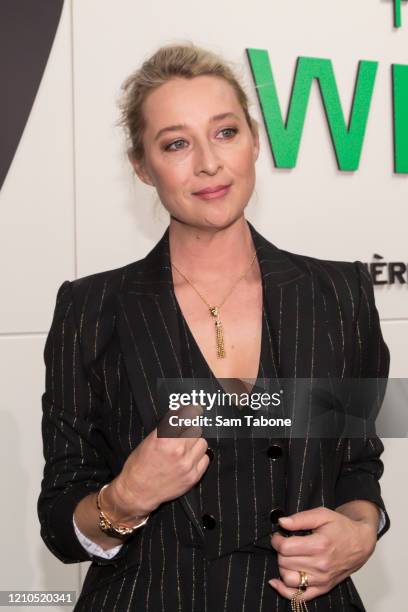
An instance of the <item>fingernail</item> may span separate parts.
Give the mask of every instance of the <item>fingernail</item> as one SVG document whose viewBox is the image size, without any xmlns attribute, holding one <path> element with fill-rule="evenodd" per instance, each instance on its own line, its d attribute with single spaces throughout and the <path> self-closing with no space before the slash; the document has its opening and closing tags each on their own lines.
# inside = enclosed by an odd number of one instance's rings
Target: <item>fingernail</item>
<svg viewBox="0 0 408 612">
<path fill-rule="evenodd" d="M 283 522 L 283 524 L 291 524 L 292 522 L 292 518 L 290 517 L 281 517 L 277 520 L 280 522 Z"/>
<path fill-rule="evenodd" d="M 273 579 L 272 579 L 268 581 L 271 586 L 275 586 L 276 585 L 276 581 Z"/>
</svg>

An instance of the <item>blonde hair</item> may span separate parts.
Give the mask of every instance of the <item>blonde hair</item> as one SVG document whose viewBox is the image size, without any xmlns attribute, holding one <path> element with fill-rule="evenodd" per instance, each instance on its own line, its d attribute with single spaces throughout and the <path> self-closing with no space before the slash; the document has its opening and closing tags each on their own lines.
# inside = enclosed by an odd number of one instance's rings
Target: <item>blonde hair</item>
<svg viewBox="0 0 408 612">
<path fill-rule="evenodd" d="M 248 96 L 230 64 L 213 52 L 197 46 L 190 42 L 186 44 L 170 44 L 162 46 L 133 73 L 126 79 L 121 88 L 123 92 L 118 104 L 121 111 L 121 115 L 118 125 L 122 126 L 126 133 L 129 145 L 128 154 L 133 160 L 140 160 L 144 157 L 143 142 L 143 134 L 145 127 L 145 123 L 142 110 L 143 103 L 149 93 L 172 78 L 179 77 L 190 79 L 198 76 L 207 75 L 217 76 L 226 80 L 234 89 L 245 116 L 247 122 L 254 135 L 258 129 L 258 122 L 250 116 L 248 108 L 249 104 Z"/>
</svg>

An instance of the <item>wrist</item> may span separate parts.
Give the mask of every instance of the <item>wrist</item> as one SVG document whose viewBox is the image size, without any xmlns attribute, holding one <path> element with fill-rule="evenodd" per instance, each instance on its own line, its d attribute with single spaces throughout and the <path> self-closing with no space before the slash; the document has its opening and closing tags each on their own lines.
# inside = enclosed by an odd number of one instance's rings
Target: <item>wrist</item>
<svg viewBox="0 0 408 612">
<path fill-rule="evenodd" d="M 368 555 L 372 553 L 376 545 L 380 518 L 380 511 L 377 505 L 367 500 L 353 500 L 342 505 L 336 508 L 336 511 L 339 512 L 351 520 L 356 524 L 359 531 L 362 535 L 361 538 L 362 544 Z"/>
<path fill-rule="evenodd" d="M 376 545 L 377 539 L 377 525 L 372 522 L 373 521 L 363 518 L 358 520 L 360 526 L 363 531 L 362 539 L 367 551 L 367 555 L 370 556 L 374 550 Z"/>
<path fill-rule="evenodd" d="M 101 506 L 102 495 L 103 491 L 109 487 L 109 484 L 105 484 L 99 491 L 97 498 L 97 507 L 99 511 L 99 520 L 98 527 L 102 532 L 110 537 L 118 537 L 122 539 L 132 534 L 139 527 L 143 526 L 147 522 L 149 515 L 145 517 L 138 516 L 132 517 L 132 525 L 126 524 L 127 517 L 120 519 L 118 523 L 106 514 Z M 139 521 L 135 524 L 136 519 Z"/>
<path fill-rule="evenodd" d="M 145 519 L 150 514 L 153 509 L 147 507 L 139 503 L 136 506 L 133 499 L 128 493 L 127 489 L 123 486 L 120 480 L 116 478 L 104 489 L 102 496 L 102 509 L 109 517 L 113 523 L 129 524 L 133 525 Z"/>
<path fill-rule="evenodd" d="M 367 500 L 353 500 L 342 505 L 336 508 L 336 511 L 341 513 L 351 519 L 357 521 L 363 521 L 367 524 L 372 526 L 373 530 L 377 533 L 380 523 L 381 512 L 378 506 L 372 502 Z"/>
</svg>

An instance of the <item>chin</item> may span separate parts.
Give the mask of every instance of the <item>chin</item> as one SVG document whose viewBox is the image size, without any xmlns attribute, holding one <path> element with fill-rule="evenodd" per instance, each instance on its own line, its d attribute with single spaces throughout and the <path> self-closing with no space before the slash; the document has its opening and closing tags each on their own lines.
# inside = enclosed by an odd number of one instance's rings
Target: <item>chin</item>
<svg viewBox="0 0 408 612">
<path fill-rule="evenodd" d="M 185 225 L 202 229 L 215 228 L 223 229 L 231 225 L 243 216 L 245 208 L 244 204 L 236 205 L 229 205 L 225 202 L 212 203 L 212 204 L 206 202 L 198 205 L 195 201 L 194 206 L 189 206 L 187 210 L 168 210 L 169 214 L 173 217 L 174 220 Z"/>
<path fill-rule="evenodd" d="M 236 211 L 226 211 L 219 214 L 211 214 L 205 215 L 204 221 L 206 226 L 217 227 L 221 229 L 228 227 L 234 223 L 240 218 L 242 217 L 244 211 L 245 210 L 241 209 Z"/>
</svg>

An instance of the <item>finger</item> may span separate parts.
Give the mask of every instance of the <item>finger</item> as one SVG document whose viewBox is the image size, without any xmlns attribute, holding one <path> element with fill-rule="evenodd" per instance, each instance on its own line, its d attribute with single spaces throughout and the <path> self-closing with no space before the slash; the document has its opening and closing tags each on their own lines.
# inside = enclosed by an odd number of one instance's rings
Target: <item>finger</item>
<svg viewBox="0 0 408 612">
<path fill-rule="evenodd" d="M 180 446 L 183 448 L 183 452 L 189 452 L 199 440 L 205 440 L 202 435 L 202 430 L 200 426 L 192 426 L 188 427 L 184 426 L 172 426 L 163 422 L 158 428 L 159 432 L 157 436 L 167 448 L 172 449 Z"/>
<path fill-rule="evenodd" d="M 180 454 L 183 455 L 188 452 L 192 448 L 201 440 L 207 440 L 201 436 L 192 436 L 185 434 L 184 436 L 182 431 L 179 431 L 180 435 L 175 436 L 173 432 L 174 427 L 168 427 L 172 430 L 169 435 L 163 435 L 157 436 L 159 443 L 165 448 L 167 452 L 172 453 L 174 449 L 180 449 Z M 197 431 L 194 433 L 198 433 Z"/>
<path fill-rule="evenodd" d="M 308 574 L 317 574 L 321 571 L 316 566 L 318 563 L 318 558 L 310 556 L 296 556 L 290 557 L 279 554 L 278 553 L 277 558 L 278 565 L 280 570 L 285 570 L 296 571 L 300 568 Z"/>
<path fill-rule="evenodd" d="M 160 421 L 158 428 L 158 436 L 177 439 L 182 437 L 185 438 L 196 438 L 202 436 L 202 428 L 200 425 L 192 424 L 192 419 L 202 415 L 203 407 L 199 405 L 198 406 L 188 405 L 175 410 L 171 410 L 167 411 Z"/>
<path fill-rule="evenodd" d="M 185 457 L 188 458 L 192 465 L 191 469 L 198 478 L 200 478 L 207 468 L 209 464 L 210 460 L 209 456 L 205 453 L 208 447 L 208 443 L 206 439 L 202 437 L 197 438 L 183 438 L 183 442 L 185 442 Z"/>
<path fill-rule="evenodd" d="M 318 567 L 321 560 L 319 557 L 284 557 L 278 554 L 277 558 L 279 567 L 279 571 L 287 571 L 298 572 L 299 577 L 299 567 L 309 576 L 314 576 L 318 585 L 326 578 L 327 580 L 327 571 L 323 571 Z"/>
<path fill-rule="evenodd" d="M 198 463 L 203 457 L 209 458 L 206 452 L 208 448 L 208 441 L 203 437 L 198 438 L 193 438 L 194 443 L 188 450 L 189 455 L 193 462 L 194 463 Z"/>
<path fill-rule="evenodd" d="M 184 406 L 177 410 L 177 415 L 180 420 L 178 425 L 175 426 L 176 434 L 178 437 L 189 438 L 199 438 L 202 434 L 202 427 L 199 425 L 195 425 L 191 424 L 193 419 L 202 415 L 203 411 L 203 407 L 200 405 L 190 405 Z"/>
<path fill-rule="evenodd" d="M 193 438 L 195 442 L 196 440 L 202 436 L 202 427 L 200 426 L 190 426 L 186 427 L 182 427 L 180 433 L 178 437 L 187 439 L 189 438 Z"/>
<path fill-rule="evenodd" d="M 202 426 L 189 424 L 189 419 L 190 421 L 198 416 L 202 416 L 204 410 L 203 406 L 199 405 L 194 405 L 190 404 L 181 408 L 177 410 L 178 417 L 182 419 L 181 425 L 177 426 L 177 430 L 180 432 L 178 437 L 187 439 L 190 438 L 194 438 L 194 442 L 198 438 L 202 437 Z M 194 446 L 194 444 L 188 444 L 188 448 Z"/>
<path fill-rule="evenodd" d="M 305 536 L 294 536 L 286 537 L 276 531 L 271 537 L 271 545 L 275 550 L 284 556 L 312 556 L 321 552 L 322 546 L 321 538 L 319 534 L 315 533 Z"/>
<path fill-rule="evenodd" d="M 315 529 L 328 522 L 333 521 L 333 511 L 323 506 L 299 512 L 286 517 L 279 518 L 279 522 L 286 530 L 298 530 Z"/>
<path fill-rule="evenodd" d="M 192 427 L 185 431 L 177 438 L 180 442 L 184 444 L 184 448 L 185 452 L 189 454 L 193 451 L 194 458 L 197 459 L 205 453 L 208 447 L 208 443 L 206 439 L 202 434 L 199 428 L 194 428 Z"/>
<path fill-rule="evenodd" d="M 280 578 L 284 583 L 288 587 L 295 588 L 293 589 L 299 588 L 300 583 L 301 579 L 299 570 L 289 570 L 283 569 L 279 565 L 279 570 Z M 303 566 L 298 566 L 306 573 L 307 577 L 308 586 L 320 586 L 320 587 L 328 582 L 328 579 L 319 578 L 315 576 L 315 574 L 309 571 Z"/>
<path fill-rule="evenodd" d="M 294 594 L 298 589 L 289 587 L 279 578 L 275 578 L 267 582 L 282 596 L 290 600 Z M 302 594 L 304 601 L 308 601 L 317 597 L 325 592 L 320 587 L 307 587 L 307 588 Z"/>
<path fill-rule="evenodd" d="M 191 461 L 192 465 L 191 470 L 191 474 L 194 480 L 195 486 L 202 477 L 206 471 L 210 462 L 210 458 L 206 453 L 206 449 L 208 448 L 208 444 L 205 438 L 199 438 L 195 440 L 194 446 L 187 452 L 188 456 Z"/>
<path fill-rule="evenodd" d="M 196 405 L 190 404 L 186 405 L 175 408 L 168 409 L 161 418 L 159 422 L 168 422 L 168 420 L 171 416 L 176 414 L 180 418 L 192 418 L 196 416 L 201 416 L 204 412 L 204 407 L 199 404 Z"/>
<path fill-rule="evenodd" d="M 185 418 L 192 418 L 196 416 L 201 416 L 204 412 L 204 408 L 202 405 L 198 404 L 192 405 L 194 404 L 190 404 L 183 406 L 179 407 L 176 411 L 172 410 L 173 414 L 175 411 L 180 417 Z"/>
<path fill-rule="evenodd" d="M 282 564 L 278 562 L 279 568 L 279 573 L 281 578 L 286 585 L 295 588 L 299 586 L 301 580 L 299 570 L 300 567 L 307 575 L 308 586 L 313 586 L 321 588 L 329 587 L 328 586 L 333 577 L 326 572 L 322 572 L 312 566 L 312 567 L 307 566 L 300 556 L 295 569 L 291 569 L 285 568 Z"/>
<path fill-rule="evenodd" d="M 206 471 L 210 462 L 209 456 L 205 454 L 199 461 L 197 464 L 196 468 L 197 472 L 197 482 L 199 481 Z"/>
</svg>

